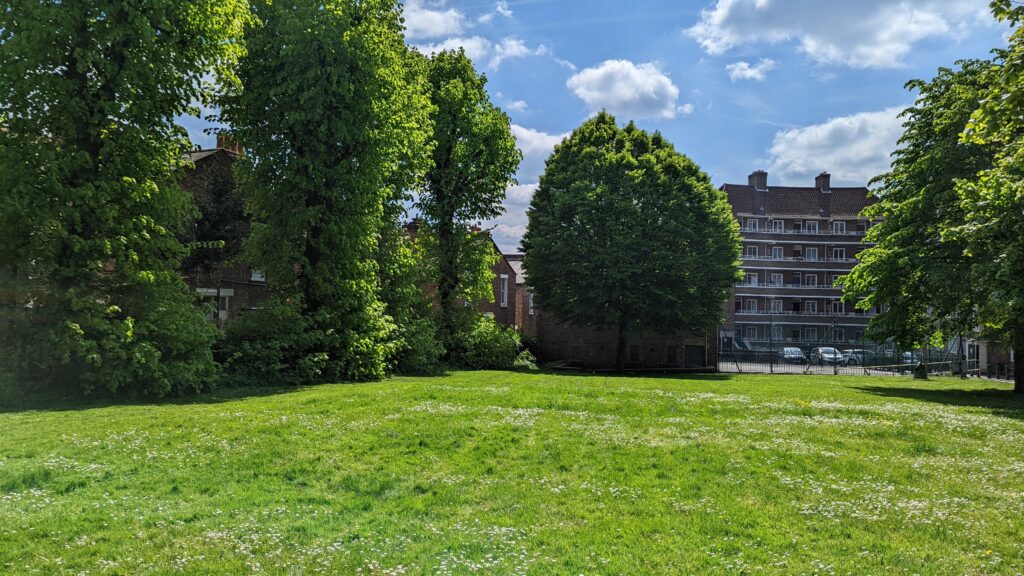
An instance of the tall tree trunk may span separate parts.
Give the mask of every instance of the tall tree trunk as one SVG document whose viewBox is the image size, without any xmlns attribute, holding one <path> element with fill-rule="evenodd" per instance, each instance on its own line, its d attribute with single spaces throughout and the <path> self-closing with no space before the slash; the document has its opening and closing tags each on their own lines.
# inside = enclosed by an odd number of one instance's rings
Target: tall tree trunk
<svg viewBox="0 0 1024 576">
<path fill-rule="evenodd" d="M 1014 353 L 1013 363 L 1014 375 L 1014 392 L 1018 394 L 1024 394 L 1024 369 L 1022 369 L 1022 359 L 1024 359 L 1024 322 L 1018 325 L 1013 337 L 1012 341 Z"/>
<path fill-rule="evenodd" d="M 439 313 L 439 336 L 444 349 L 444 357 L 449 360 L 455 346 L 455 338 L 457 331 L 455 317 L 456 297 L 459 283 L 458 258 L 458 240 L 456 236 L 455 225 L 452 219 L 446 219 L 439 224 L 437 232 L 439 259 L 439 275 L 437 282 Z"/>
<path fill-rule="evenodd" d="M 626 340 L 625 325 L 626 323 L 624 319 L 620 319 L 617 328 L 617 337 L 616 360 L 615 368 L 617 372 L 623 372 L 625 368 L 626 354 Z"/>
</svg>

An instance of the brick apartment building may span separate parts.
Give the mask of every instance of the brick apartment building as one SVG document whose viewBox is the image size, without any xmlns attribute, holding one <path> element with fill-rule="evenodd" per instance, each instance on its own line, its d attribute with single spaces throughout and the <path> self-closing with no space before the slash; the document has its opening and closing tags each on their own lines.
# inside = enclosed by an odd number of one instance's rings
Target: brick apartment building
<svg viewBox="0 0 1024 576">
<path fill-rule="evenodd" d="M 725 184 L 721 188 L 726 193 L 740 227 L 743 243 L 742 264 L 743 280 L 734 288 L 732 300 L 727 306 L 724 334 L 726 341 L 732 340 L 740 348 L 754 349 L 786 343 L 803 346 L 856 344 L 861 341 L 872 313 L 859 311 L 841 301 L 842 289 L 833 285 L 837 278 L 848 273 L 856 263 L 858 252 L 865 247 L 863 239 L 871 223 L 859 215 L 872 200 L 866 187 L 831 187 L 829 173 L 819 174 L 813 187 L 769 186 L 767 172 L 756 171 L 749 175 L 747 185 Z"/>
</svg>

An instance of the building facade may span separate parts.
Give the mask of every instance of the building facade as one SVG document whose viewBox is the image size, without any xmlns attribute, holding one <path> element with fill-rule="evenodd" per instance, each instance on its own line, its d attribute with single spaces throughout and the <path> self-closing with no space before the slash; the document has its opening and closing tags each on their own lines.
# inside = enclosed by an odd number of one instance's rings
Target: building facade
<svg viewBox="0 0 1024 576">
<path fill-rule="evenodd" d="M 823 173 L 818 176 L 813 187 L 769 186 L 767 172 L 757 171 L 750 175 L 746 185 L 727 184 L 723 186 L 741 230 L 743 280 L 733 289 L 733 296 L 727 307 L 722 338 L 740 349 L 761 349 L 786 345 L 808 348 L 823 345 L 851 347 L 862 342 L 868 321 L 874 313 L 857 310 L 841 300 L 842 289 L 835 283 L 857 264 L 858 253 L 867 246 L 862 242 L 871 223 L 859 215 L 872 200 L 866 187 L 831 187 L 829 174 Z"/>
</svg>

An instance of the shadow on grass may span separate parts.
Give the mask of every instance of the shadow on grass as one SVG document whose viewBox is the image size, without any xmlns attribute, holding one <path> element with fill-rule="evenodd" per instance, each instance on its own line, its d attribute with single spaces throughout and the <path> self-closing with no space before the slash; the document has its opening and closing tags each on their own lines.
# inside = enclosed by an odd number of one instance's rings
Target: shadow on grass
<svg viewBox="0 0 1024 576">
<path fill-rule="evenodd" d="M 1024 396 L 1014 393 L 1010 390 L 993 388 L 983 389 L 936 389 L 878 386 L 865 386 L 855 388 L 861 391 L 878 396 L 904 398 L 952 406 L 983 408 L 989 410 L 992 414 L 1020 420 L 1024 420 Z"/>
</svg>

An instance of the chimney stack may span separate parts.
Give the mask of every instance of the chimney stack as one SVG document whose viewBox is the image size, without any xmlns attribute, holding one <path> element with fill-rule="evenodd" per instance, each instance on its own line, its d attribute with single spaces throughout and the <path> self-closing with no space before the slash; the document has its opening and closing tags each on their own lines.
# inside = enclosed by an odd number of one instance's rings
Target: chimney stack
<svg viewBox="0 0 1024 576">
<path fill-rule="evenodd" d="M 767 182 L 768 173 L 762 170 L 756 170 L 748 176 L 748 185 L 754 187 L 758 191 L 767 191 L 768 187 Z"/>
<path fill-rule="evenodd" d="M 241 154 L 241 147 L 231 139 L 227 133 L 222 132 L 217 134 L 217 142 L 216 147 L 237 154 Z"/>
<path fill-rule="evenodd" d="M 823 172 L 815 178 L 815 184 L 819 192 L 828 193 L 830 192 L 830 174 L 826 172 Z"/>
</svg>

